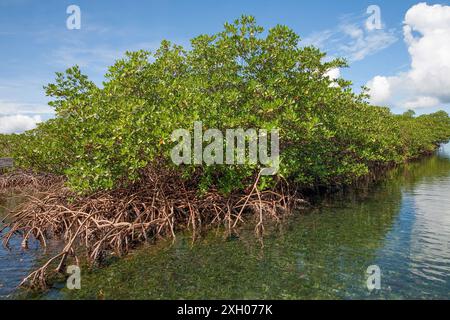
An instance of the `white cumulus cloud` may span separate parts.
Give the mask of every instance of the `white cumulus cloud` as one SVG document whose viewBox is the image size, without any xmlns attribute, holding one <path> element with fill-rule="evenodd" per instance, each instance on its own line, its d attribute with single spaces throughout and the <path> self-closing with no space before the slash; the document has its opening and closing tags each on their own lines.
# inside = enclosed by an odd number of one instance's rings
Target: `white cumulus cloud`
<svg viewBox="0 0 450 320">
<path fill-rule="evenodd" d="M 332 68 L 334 69 L 330 69 L 325 75 L 329 77 L 331 80 L 335 80 L 340 78 L 341 77 L 340 70 L 339 68 Z"/>
<path fill-rule="evenodd" d="M 389 104 L 393 106 L 408 109 L 428 108 L 450 103 L 450 6 L 440 5 L 429 5 L 425 3 L 420 3 L 410 8 L 405 15 L 403 33 L 411 59 L 411 64 L 408 71 L 391 76 L 378 76 L 369 81 L 367 85 L 372 96 L 372 104 Z"/>
<path fill-rule="evenodd" d="M 439 105 L 440 101 L 436 98 L 434 97 L 429 97 L 421 96 L 411 100 L 410 100 L 404 103 L 403 107 L 406 109 L 411 109 L 426 108 L 433 107 Z"/>
<path fill-rule="evenodd" d="M 53 110 L 50 106 L 42 104 L 28 103 L 13 102 L 9 101 L 0 100 L 0 116 L 4 115 L 21 114 L 52 114 Z"/>
<path fill-rule="evenodd" d="M 9 116 L 0 116 L 0 133 L 7 134 L 16 133 L 20 133 L 35 128 L 38 123 L 42 122 L 41 116 L 37 115 L 33 116 L 21 115 L 11 115 Z"/>
<path fill-rule="evenodd" d="M 390 83 L 386 77 L 378 76 L 377 76 L 368 82 L 367 86 L 372 89 L 371 90 L 371 97 L 372 103 L 377 104 L 381 104 L 388 100 L 391 95 L 390 84 Z"/>
</svg>

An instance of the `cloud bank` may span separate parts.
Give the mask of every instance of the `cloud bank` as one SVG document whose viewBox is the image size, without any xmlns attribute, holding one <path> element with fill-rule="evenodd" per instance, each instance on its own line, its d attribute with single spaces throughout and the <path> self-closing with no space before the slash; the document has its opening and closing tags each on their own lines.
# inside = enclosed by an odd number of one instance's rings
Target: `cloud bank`
<svg viewBox="0 0 450 320">
<path fill-rule="evenodd" d="M 30 103 L 21 103 L 8 101 L 0 100 L 0 116 L 8 115 L 21 114 L 52 114 L 54 111 L 49 105 Z"/>
<path fill-rule="evenodd" d="M 20 133 L 29 130 L 34 129 L 38 123 L 42 122 L 42 118 L 38 115 L 34 116 L 20 115 L 13 115 L 9 116 L 0 116 L 0 133 L 7 134 L 16 133 Z"/>
<path fill-rule="evenodd" d="M 450 103 L 450 6 L 440 5 L 429 5 L 425 3 L 420 3 L 410 8 L 405 15 L 403 31 L 404 38 L 411 60 L 410 69 L 392 76 L 376 76 L 367 83 L 371 96 L 371 103 L 379 105 L 389 105 L 406 109 L 416 109 L 436 107 L 441 105 Z"/>
</svg>

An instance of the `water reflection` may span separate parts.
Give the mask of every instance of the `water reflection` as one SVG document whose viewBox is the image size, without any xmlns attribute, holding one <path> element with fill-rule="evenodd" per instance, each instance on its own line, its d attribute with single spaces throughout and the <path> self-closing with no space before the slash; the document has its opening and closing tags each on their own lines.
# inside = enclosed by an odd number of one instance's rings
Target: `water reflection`
<svg viewBox="0 0 450 320">
<path fill-rule="evenodd" d="M 0 240 L 0 299 L 10 299 L 14 298 L 17 291 L 17 287 L 24 278 L 38 265 L 42 263 L 61 247 L 61 243 L 57 240 L 52 240 L 47 242 L 47 248 L 44 250 L 40 245 L 38 241 L 31 239 L 28 244 L 29 248 L 25 250 L 21 248 L 21 244 L 22 240 L 20 236 L 16 236 L 11 238 L 8 249 L 4 247 Z M 11 193 L 6 194 L 0 194 L 0 230 L 2 227 L 2 221 L 9 213 L 20 205 L 26 197 Z"/>
<path fill-rule="evenodd" d="M 5 299 L 10 298 L 15 289 L 20 282 L 28 273 L 33 264 L 33 262 L 36 256 L 36 250 L 26 251 L 21 250 L 21 243 L 20 239 L 16 238 L 11 240 L 11 250 L 6 250 L 0 242 L 0 299 Z M 20 203 L 21 199 L 11 194 L 0 194 L 0 229 L 2 226 L 1 220 L 6 216 L 10 209 L 15 208 Z"/>
<path fill-rule="evenodd" d="M 323 200 L 320 208 L 306 214 L 295 216 L 265 239 L 263 248 L 255 239 L 251 230 L 242 231 L 239 236 L 231 237 L 224 241 L 220 233 L 211 232 L 206 238 L 193 246 L 189 238 L 179 237 L 175 245 L 168 247 L 164 244 L 159 247 L 140 250 L 131 257 L 116 263 L 105 269 L 92 272 L 83 278 L 84 286 L 80 292 L 70 293 L 70 297 L 87 298 L 97 298 L 100 290 L 105 298 L 184 298 L 207 299 L 218 298 L 245 299 L 266 298 L 285 299 L 350 298 L 449 298 L 450 286 L 449 282 L 450 260 L 448 245 L 450 238 L 450 162 L 448 148 L 440 154 L 390 172 L 389 179 L 368 189 L 333 196 Z M 368 292 L 366 285 L 367 276 L 365 272 L 370 265 L 378 265 L 382 271 L 382 287 L 380 291 Z"/>
<path fill-rule="evenodd" d="M 450 163 L 449 159 L 450 149 L 448 145 L 437 156 L 423 162 L 411 164 L 403 173 L 404 180 L 402 188 L 402 206 L 393 228 L 387 235 L 384 245 L 377 253 L 377 262 L 384 267 L 384 283 L 389 291 L 383 293 L 385 297 L 412 298 L 450 298 L 450 195 Z"/>
<path fill-rule="evenodd" d="M 224 239 L 222 231 L 208 233 L 205 238 L 193 245 L 189 237 L 179 236 L 175 244 L 171 246 L 165 243 L 143 249 L 100 270 L 83 271 L 82 291 L 63 292 L 63 297 L 76 298 L 94 298 L 139 299 L 147 298 L 226 299 L 295 299 L 339 298 L 350 299 L 450 298 L 450 255 L 449 251 L 450 225 L 450 147 L 448 146 L 437 155 L 405 166 L 389 173 L 388 179 L 374 186 L 354 192 L 338 194 L 322 199 L 318 209 L 291 217 L 265 238 L 263 246 L 255 239 L 252 228 L 242 231 L 237 235 Z M 19 250 L 7 252 L 0 248 L 0 296 L 8 294 L 33 263 L 33 251 L 26 253 Z M 381 290 L 369 292 L 366 285 L 366 270 L 371 265 L 378 265 L 382 270 Z"/>
</svg>

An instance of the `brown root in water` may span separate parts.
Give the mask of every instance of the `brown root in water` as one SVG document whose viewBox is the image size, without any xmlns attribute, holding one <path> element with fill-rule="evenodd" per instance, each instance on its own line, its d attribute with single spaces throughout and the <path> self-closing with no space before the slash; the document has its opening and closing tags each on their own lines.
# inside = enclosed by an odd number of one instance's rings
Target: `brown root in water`
<svg viewBox="0 0 450 320">
<path fill-rule="evenodd" d="M 242 193 L 225 196 L 214 190 L 199 196 L 195 188 L 184 182 L 175 172 L 146 169 L 140 181 L 130 186 L 110 191 L 99 192 L 86 197 L 77 196 L 64 186 L 63 181 L 50 185 L 47 190 L 30 197 L 14 214 L 3 237 L 3 243 L 6 247 L 13 235 L 19 234 L 23 237 L 22 246 L 26 247 L 31 238 L 37 239 L 45 247 L 49 239 L 55 238 L 64 240 L 64 248 L 42 266 L 24 279 L 21 284 L 37 288 L 46 288 L 48 276 L 56 272 L 63 272 L 69 256 L 78 262 L 82 253 L 90 263 L 101 263 L 106 254 L 124 255 L 137 245 L 146 241 L 161 238 L 174 237 L 177 230 L 190 229 L 194 236 L 201 230 L 212 225 L 224 225 L 229 232 L 249 218 L 256 218 L 255 232 L 259 235 L 263 234 L 265 220 L 278 220 L 290 212 L 299 204 L 304 204 L 286 182 L 280 181 L 274 191 L 259 191 L 257 187 L 259 176 L 255 177 L 253 186 L 247 194 Z"/>
<path fill-rule="evenodd" d="M 65 181 L 64 177 L 56 175 L 43 173 L 36 173 L 29 171 L 16 170 L 18 171 L 14 171 L 0 175 L 0 192 L 15 190 L 40 190 L 48 188 L 53 185 L 60 184 Z"/>
</svg>

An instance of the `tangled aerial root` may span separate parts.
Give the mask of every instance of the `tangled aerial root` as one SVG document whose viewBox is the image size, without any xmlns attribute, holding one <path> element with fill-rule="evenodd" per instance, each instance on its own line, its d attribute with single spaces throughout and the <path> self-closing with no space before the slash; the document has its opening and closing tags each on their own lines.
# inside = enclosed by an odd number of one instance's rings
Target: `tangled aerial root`
<svg viewBox="0 0 450 320">
<path fill-rule="evenodd" d="M 13 171 L 13 172 L 1 175 L 0 176 L 0 192 L 6 190 L 27 188 L 25 189 L 30 190 L 39 190 L 44 189 L 56 184 L 61 184 L 65 179 L 64 177 L 50 174 L 37 174 L 33 172 L 25 171 Z"/>
<path fill-rule="evenodd" d="M 74 194 L 60 182 L 52 185 L 37 195 L 29 197 L 29 201 L 23 204 L 14 214 L 11 221 L 3 229 L 7 231 L 3 237 L 3 244 L 7 246 L 12 236 L 19 233 L 23 238 L 22 245 L 25 249 L 31 237 L 37 239 L 45 247 L 49 238 L 58 238 L 64 240 L 64 248 L 56 255 L 22 281 L 21 285 L 28 285 L 32 287 L 44 288 L 52 267 L 56 265 L 55 272 L 62 272 L 68 257 L 73 257 L 78 264 L 80 252 L 84 254 L 91 263 L 101 262 L 105 254 L 112 253 L 120 256 L 125 254 L 136 245 L 148 240 L 163 237 L 175 237 L 175 231 L 185 228 L 192 230 L 194 235 L 205 226 L 224 224 L 228 230 L 235 228 L 248 216 L 255 217 L 257 221 L 255 231 L 259 234 L 264 233 L 264 221 L 268 219 L 277 221 L 292 210 L 301 201 L 289 189 L 287 183 L 279 183 L 278 192 L 272 191 L 260 192 L 257 187 L 259 176 L 255 178 L 255 183 L 247 194 L 234 194 L 226 197 L 215 191 L 199 196 L 195 188 L 185 185 L 179 177 L 172 172 L 157 172 L 147 169 L 140 181 L 131 186 L 111 191 L 99 192 L 87 197 L 81 197 Z"/>
</svg>

